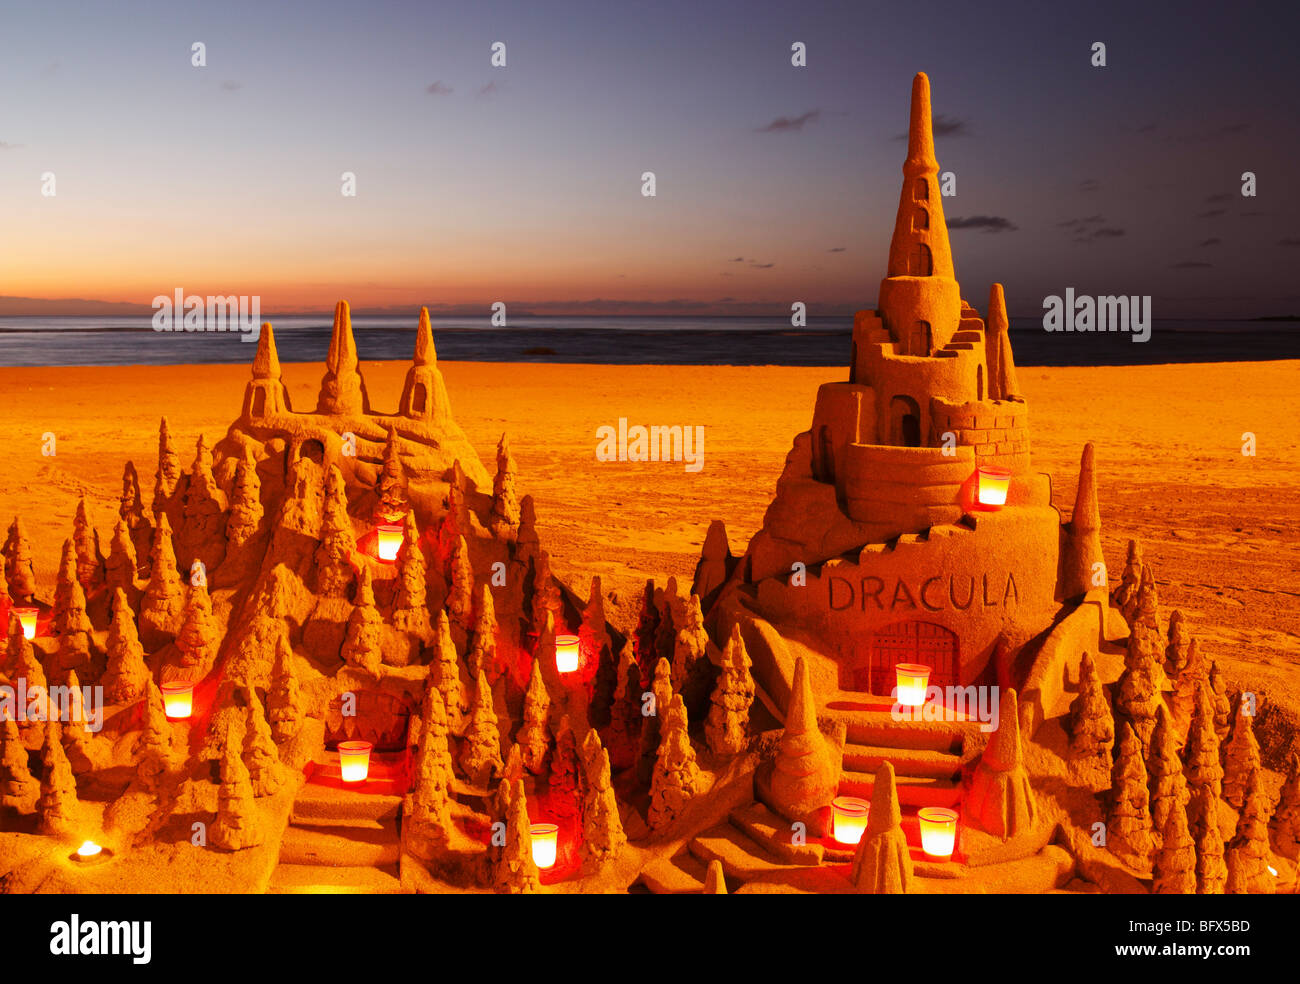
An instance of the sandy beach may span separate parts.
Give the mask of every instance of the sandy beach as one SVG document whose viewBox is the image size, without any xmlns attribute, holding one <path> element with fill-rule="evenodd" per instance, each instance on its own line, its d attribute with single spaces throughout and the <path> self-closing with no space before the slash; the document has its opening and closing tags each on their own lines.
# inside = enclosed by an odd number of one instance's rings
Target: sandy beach
<svg viewBox="0 0 1300 984">
<path fill-rule="evenodd" d="M 1029 403 L 1034 467 L 1053 475 L 1053 503 L 1069 515 L 1083 442 L 1096 443 L 1105 553 L 1114 578 L 1122 571 L 1126 541 L 1138 537 L 1156 571 L 1163 619 L 1176 608 L 1190 619 L 1207 652 L 1223 662 L 1230 684 L 1249 681 L 1294 721 L 1300 720 L 1300 457 L 1298 361 L 1171 366 L 1023 369 L 1020 379 Z M 760 523 L 794 435 L 808 427 L 818 384 L 845 376 L 842 368 L 524 365 L 443 362 L 453 413 L 486 463 L 501 433 L 508 430 L 519 469 L 519 492 L 532 494 L 556 571 L 583 595 L 594 573 L 617 598 L 610 618 L 630 629 L 645 579 L 690 578 L 710 520 L 724 519 L 734 552 L 740 553 Z M 77 498 L 82 493 L 105 545 L 116 515 L 123 460 L 136 462 L 147 497 L 156 465 L 158 419 L 166 414 L 186 467 L 199 432 L 214 443 L 237 415 L 248 370 L 244 365 L 0 369 L 5 408 L 0 435 L 9 454 L 0 475 L 0 517 L 21 513 L 35 547 L 38 579 L 51 592 L 62 539 L 70 535 Z M 600 462 L 595 455 L 597 427 L 617 426 L 620 417 L 632 424 L 704 426 L 704 467 L 692 474 L 679 462 Z M 374 406 L 395 405 L 407 363 L 364 363 L 363 369 Z M 295 408 L 313 406 L 324 366 L 292 363 L 283 370 Z M 1257 455 L 1241 454 L 1245 431 L 1256 436 Z M 46 434 L 55 434 L 54 455 L 42 456 Z M 1268 716 L 1259 725 L 1268 755 Z"/>
</svg>

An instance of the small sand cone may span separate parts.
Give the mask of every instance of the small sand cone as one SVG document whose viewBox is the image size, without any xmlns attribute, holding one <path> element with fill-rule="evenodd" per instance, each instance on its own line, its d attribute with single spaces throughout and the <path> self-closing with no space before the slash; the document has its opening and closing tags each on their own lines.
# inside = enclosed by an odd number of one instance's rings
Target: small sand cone
<svg viewBox="0 0 1300 984">
<path fill-rule="evenodd" d="M 999 712 L 999 724 L 982 756 L 976 769 L 967 795 L 965 812 L 971 824 L 1004 840 L 1025 832 L 1034 826 L 1038 818 L 1036 801 L 1023 763 L 1017 695 L 1013 687 L 1002 691 Z"/>
<path fill-rule="evenodd" d="M 0 794 L 0 808 L 11 810 L 19 814 L 30 814 L 34 812 L 40 795 L 40 783 L 32 774 L 29 767 L 28 754 L 14 719 L 6 717 L 0 724 Z"/>
<path fill-rule="evenodd" d="M 1260 748 L 1253 731 L 1253 716 L 1247 712 L 1251 709 L 1243 694 L 1238 700 L 1237 709 L 1230 737 L 1223 749 L 1224 764 L 1223 797 L 1234 809 L 1240 810 L 1244 803 L 1251 774 L 1260 767 Z"/>
<path fill-rule="evenodd" d="M 532 855 L 531 825 L 528 812 L 524 784 L 521 780 L 515 782 L 510 795 L 508 819 L 506 825 L 506 843 L 494 875 L 494 884 L 497 892 L 504 894 L 533 894 L 541 890 L 539 873 Z"/>
<path fill-rule="evenodd" d="M 261 844 L 265 836 L 255 802 L 253 789 L 248 771 L 241 758 L 242 734 L 233 736 L 226 745 L 221 762 L 221 784 L 218 794 L 218 815 L 210 829 L 209 840 L 213 846 L 231 852 L 247 849 Z"/>
<path fill-rule="evenodd" d="M 430 668 L 430 679 L 442 695 L 449 725 L 452 734 L 459 735 L 464 731 L 464 716 L 467 705 L 461 681 L 460 661 L 451 633 L 450 623 L 446 611 L 439 611 L 434 634 L 434 659 Z"/>
<path fill-rule="evenodd" d="M 770 782 L 771 806 L 790 821 L 803 821 L 811 814 L 829 805 L 837 791 L 840 770 L 837 758 L 817 724 L 815 704 L 804 659 L 800 657 L 796 660 L 789 707 Z"/>
<path fill-rule="evenodd" d="M 587 732 L 582 749 L 584 776 L 584 792 L 582 813 L 583 835 L 581 850 L 585 870 L 590 871 L 614 859 L 627 842 L 618 809 L 617 800 L 613 789 L 609 757 L 600 742 L 597 732 L 593 729 Z"/>
<path fill-rule="evenodd" d="M 1162 846 L 1155 856 L 1152 889 L 1152 894 L 1195 894 L 1197 887 L 1197 862 L 1195 846 L 1188 830 L 1186 810 L 1176 802 L 1171 808 L 1161 838 Z"/>
<path fill-rule="evenodd" d="M 1141 872 L 1149 870 L 1154 846 L 1149 809 L 1149 793 L 1147 772 L 1141 754 L 1140 743 L 1131 725 L 1126 723 L 1123 727 L 1118 756 L 1114 764 L 1112 788 L 1106 822 L 1107 834 L 1107 846 L 1114 856 L 1133 870 Z M 1180 805 L 1176 796 L 1170 810 Z"/>
<path fill-rule="evenodd" d="M 710 749 L 716 756 L 738 755 L 748 747 L 748 732 L 749 715 L 756 690 L 750 670 L 751 662 L 741 635 L 739 623 L 736 623 L 722 655 L 722 667 L 711 696 L 705 731 Z"/>
<path fill-rule="evenodd" d="M 354 608 L 348 620 L 346 634 L 341 653 L 345 662 L 378 677 L 382 664 L 381 636 L 382 619 L 376 607 L 368 566 L 362 566 Z"/>
<path fill-rule="evenodd" d="M 49 721 L 46 728 L 46 739 L 42 759 L 43 765 L 38 804 L 40 819 L 39 830 L 45 834 L 62 837 L 75 835 L 79 821 L 79 805 L 73 772 L 61 741 L 61 729 L 58 721 Z"/>
<path fill-rule="evenodd" d="M 693 747 L 690 742 L 687 711 L 680 695 L 675 695 L 664 718 L 659 749 L 651 784 L 651 801 L 647 819 L 652 828 L 660 829 L 669 825 L 681 815 L 687 804 L 700 789 L 700 774 Z"/>
<path fill-rule="evenodd" d="M 702 894 L 728 894 L 726 885 L 724 872 L 721 862 L 715 859 L 710 861 L 706 871 Z"/>
<path fill-rule="evenodd" d="M 901 826 L 901 813 L 897 797 L 893 765 L 886 761 L 875 772 L 868 826 L 854 855 L 850 879 L 860 894 L 904 894 L 911 890 L 913 868 L 907 841 Z"/>
<path fill-rule="evenodd" d="M 1108 785 L 1114 739 L 1114 720 L 1109 702 L 1106 698 L 1091 655 L 1084 652 L 1080 667 L 1080 690 L 1070 707 L 1068 721 L 1070 736 L 1070 759 L 1093 788 L 1103 788 Z"/>
<path fill-rule="evenodd" d="M 543 681 L 540 659 L 534 658 L 528 686 L 525 694 L 523 711 L 524 721 L 515 739 L 521 750 L 523 764 L 532 775 L 543 775 L 550 754 L 551 734 L 548 722 L 550 706 L 550 698 Z"/>
<path fill-rule="evenodd" d="M 485 673 L 478 672 L 474 700 L 460 753 L 459 764 L 462 772 L 473 786 L 484 787 L 501 772 L 504 766 L 500 749 L 501 743 L 497 717 L 493 705 L 493 695 Z"/>
<path fill-rule="evenodd" d="M 504 673 L 506 668 L 498 659 L 497 641 L 498 629 L 492 592 L 489 583 L 480 584 L 479 598 L 472 641 L 466 658 L 472 678 L 481 672 L 486 675 L 489 684 L 494 686 Z"/>
<path fill-rule="evenodd" d="M 497 469 L 493 484 L 493 500 L 490 521 L 490 526 L 494 535 L 499 538 L 514 539 L 521 518 L 519 504 L 515 494 L 514 484 L 516 473 L 515 464 L 510 453 L 508 437 L 503 432 L 497 448 Z"/>
<path fill-rule="evenodd" d="M 1201 787 L 1197 812 L 1200 822 L 1196 838 L 1196 890 L 1198 894 L 1224 894 L 1227 877 L 1227 869 L 1225 859 L 1225 846 L 1214 806 L 1215 802 L 1208 788 Z"/>
<path fill-rule="evenodd" d="M 255 690 L 250 690 L 246 716 L 245 735 L 242 750 L 242 757 L 248 769 L 255 797 L 274 796 L 284 784 L 286 778 L 273 737 L 271 728 L 265 716 L 262 704 Z"/>
</svg>

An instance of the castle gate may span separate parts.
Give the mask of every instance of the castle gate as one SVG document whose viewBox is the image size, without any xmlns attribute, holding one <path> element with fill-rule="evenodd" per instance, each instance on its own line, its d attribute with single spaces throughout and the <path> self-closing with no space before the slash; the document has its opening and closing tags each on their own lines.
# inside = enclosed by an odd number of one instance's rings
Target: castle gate
<svg viewBox="0 0 1300 984">
<path fill-rule="evenodd" d="M 866 660 L 859 660 L 851 672 L 846 689 L 869 692 L 879 695 L 889 695 L 896 683 L 894 667 L 898 663 L 914 663 L 931 666 L 930 685 L 943 688 L 958 685 L 959 652 L 957 635 L 940 625 L 918 620 L 891 623 L 872 634 Z"/>
</svg>

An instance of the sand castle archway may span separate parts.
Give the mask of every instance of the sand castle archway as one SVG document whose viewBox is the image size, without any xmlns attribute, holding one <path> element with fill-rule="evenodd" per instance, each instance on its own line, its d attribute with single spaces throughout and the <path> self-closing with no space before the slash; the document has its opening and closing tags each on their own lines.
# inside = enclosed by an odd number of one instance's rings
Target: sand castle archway
<svg viewBox="0 0 1300 984">
<path fill-rule="evenodd" d="M 895 685 L 895 666 L 899 663 L 923 664 L 931 667 L 930 684 L 939 687 L 957 686 L 960 661 L 957 635 L 942 625 L 921 620 L 907 620 L 888 624 L 872 634 L 865 658 L 849 668 L 842 683 L 845 689 L 887 695 Z"/>
<path fill-rule="evenodd" d="M 908 396 L 894 396 L 890 405 L 891 420 L 891 443 L 896 446 L 907 447 L 919 447 L 921 443 L 920 410 L 916 400 Z"/>
</svg>

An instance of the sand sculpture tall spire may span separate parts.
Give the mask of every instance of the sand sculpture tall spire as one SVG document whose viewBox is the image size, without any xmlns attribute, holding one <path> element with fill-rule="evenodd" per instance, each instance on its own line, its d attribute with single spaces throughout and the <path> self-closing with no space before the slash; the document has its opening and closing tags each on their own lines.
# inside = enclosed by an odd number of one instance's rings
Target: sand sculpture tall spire
<svg viewBox="0 0 1300 984">
<path fill-rule="evenodd" d="M 246 387 L 242 415 L 246 420 L 292 412 L 287 390 L 281 381 L 281 370 L 271 322 L 264 322 L 260 331 L 257 350 L 252 367 L 252 378 Z"/>
<path fill-rule="evenodd" d="M 988 368 L 988 395 L 990 399 L 1023 402 L 1023 396 L 1020 392 L 1009 337 L 1009 322 L 1002 283 L 991 284 L 985 340 L 986 360 Z"/>
<path fill-rule="evenodd" d="M 1065 555 L 1062 565 L 1062 597 L 1066 599 L 1076 598 L 1085 594 L 1094 587 L 1107 588 L 1107 581 L 1100 537 L 1100 519 L 1095 476 L 1094 446 L 1089 442 L 1083 449 L 1074 509 L 1066 531 Z M 1109 599 L 1104 592 L 1101 597 Z"/>
<path fill-rule="evenodd" d="M 444 382 L 437 366 L 437 357 L 427 307 L 421 307 L 414 353 L 413 364 L 407 373 L 399 405 L 399 412 L 408 418 L 441 423 L 449 418 L 449 401 Z"/>
<path fill-rule="evenodd" d="M 368 413 L 370 409 L 365 384 L 360 372 L 357 350 L 351 324 L 349 304 L 340 300 L 336 306 L 332 336 L 316 412 L 320 414 L 354 414 Z"/>
<path fill-rule="evenodd" d="M 907 157 L 903 166 L 904 177 L 894 232 L 891 240 L 887 273 L 879 291 L 880 314 L 894 341 L 900 346 L 899 354 L 929 356 L 947 344 L 957 329 L 961 313 L 961 303 L 942 206 L 932 132 L 929 81 L 925 73 L 917 73 L 913 82 Z"/>
</svg>

